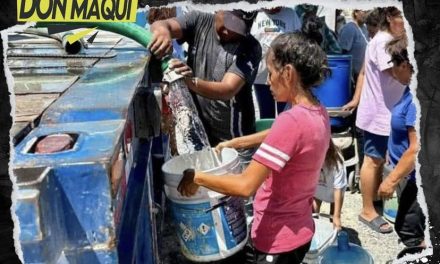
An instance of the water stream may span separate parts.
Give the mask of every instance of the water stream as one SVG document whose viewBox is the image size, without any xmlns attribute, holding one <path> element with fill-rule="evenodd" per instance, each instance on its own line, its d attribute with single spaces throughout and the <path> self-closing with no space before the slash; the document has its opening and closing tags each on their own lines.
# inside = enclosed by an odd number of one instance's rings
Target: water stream
<svg viewBox="0 0 440 264">
<path fill-rule="evenodd" d="M 169 104 L 173 114 L 173 122 L 175 134 L 177 152 L 180 155 L 188 153 L 190 154 L 199 151 L 206 151 L 206 158 L 203 158 L 203 161 L 196 161 L 196 169 L 204 169 L 218 167 L 220 163 L 215 153 L 212 149 L 209 143 L 208 137 L 205 130 L 191 95 L 183 79 L 179 79 L 169 84 Z"/>
</svg>

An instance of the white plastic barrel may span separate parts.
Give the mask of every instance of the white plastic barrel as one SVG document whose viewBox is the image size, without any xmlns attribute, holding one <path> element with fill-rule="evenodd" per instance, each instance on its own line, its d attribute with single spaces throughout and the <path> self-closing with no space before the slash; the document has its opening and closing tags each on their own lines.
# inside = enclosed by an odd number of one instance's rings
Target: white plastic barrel
<svg viewBox="0 0 440 264">
<path fill-rule="evenodd" d="M 189 154 L 184 154 L 171 159 L 161 167 L 164 174 L 165 189 L 173 219 L 183 255 L 191 261 L 200 262 L 207 262 L 220 260 L 229 257 L 241 250 L 247 242 L 248 234 L 243 199 L 239 197 L 229 197 L 209 190 L 201 186 L 195 196 L 187 197 L 181 196 L 177 189 L 184 170 L 190 168 L 220 176 L 229 173 L 241 173 L 241 167 L 237 151 L 233 149 L 226 148 L 222 150 L 220 166 L 215 166 L 208 149 Z M 213 206 L 222 205 L 212 210 Z"/>
</svg>

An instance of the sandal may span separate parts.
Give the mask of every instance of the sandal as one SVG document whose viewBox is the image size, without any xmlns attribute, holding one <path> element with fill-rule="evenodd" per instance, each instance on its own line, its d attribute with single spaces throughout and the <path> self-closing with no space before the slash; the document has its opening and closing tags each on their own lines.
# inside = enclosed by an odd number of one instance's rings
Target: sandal
<svg viewBox="0 0 440 264">
<path fill-rule="evenodd" d="M 373 230 L 379 233 L 386 234 L 386 233 L 390 233 L 393 231 L 393 227 L 391 226 L 390 225 L 388 229 L 381 229 L 382 226 L 388 224 L 388 225 L 390 224 L 386 221 L 379 215 L 375 218 L 370 221 L 368 221 L 365 219 L 360 215 L 359 214 L 358 219 L 359 221 L 363 223 L 369 227 Z"/>
</svg>

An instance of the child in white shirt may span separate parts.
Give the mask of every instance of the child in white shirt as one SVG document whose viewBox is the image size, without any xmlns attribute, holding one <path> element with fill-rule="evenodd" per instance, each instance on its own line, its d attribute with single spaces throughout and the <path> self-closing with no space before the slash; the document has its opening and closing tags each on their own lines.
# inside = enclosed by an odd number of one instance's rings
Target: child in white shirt
<svg viewBox="0 0 440 264">
<path fill-rule="evenodd" d="M 331 203 L 330 216 L 331 214 L 334 228 L 341 229 L 341 213 L 344 195 L 347 184 L 347 178 L 346 169 L 344 165 L 344 158 L 340 152 L 334 144 L 332 140 L 330 140 L 330 145 L 326 155 L 325 163 L 322 169 L 315 195 L 313 206 L 314 213 L 319 214 L 322 201 Z"/>
</svg>

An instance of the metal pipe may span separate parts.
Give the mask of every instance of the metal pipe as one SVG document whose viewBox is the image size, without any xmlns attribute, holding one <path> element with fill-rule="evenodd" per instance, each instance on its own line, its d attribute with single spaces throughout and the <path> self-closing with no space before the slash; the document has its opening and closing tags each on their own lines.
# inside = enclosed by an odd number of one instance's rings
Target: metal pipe
<svg viewBox="0 0 440 264">
<path fill-rule="evenodd" d="M 74 34 L 74 33 L 70 31 L 64 32 L 61 34 L 49 34 L 47 29 L 41 28 L 28 28 L 23 31 L 23 32 L 29 34 L 30 34 L 47 37 L 57 40 L 62 46 L 66 53 L 71 54 L 77 54 L 81 52 L 84 48 L 88 48 L 86 44 L 82 39 L 71 44 L 67 42 L 67 37 L 70 35 Z"/>
<path fill-rule="evenodd" d="M 108 31 L 122 35 L 131 39 L 137 42 L 143 46 L 143 47 L 147 48 L 152 39 L 152 35 L 150 31 L 134 23 L 119 22 L 115 23 L 111 22 L 76 22 L 62 23 L 40 22 L 36 24 L 36 27 L 59 26 L 78 26 L 86 28 L 97 27 L 98 29 Z M 165 72 L 168 68 L 169 57 L 164 57 L 166 58 L 162 59 L 161 66 L 162 71 Z"/>
<path fill-rule="evenodd" d="M 77 54 L 81 52 L 84 49 L 85 45 L 83 39 L 81 39 L 72 43 L 69 43 L 67 40 L 68 36 L 73 34 L 74 33 L 70 33 L 68 34 L 64 34 L 62 37 L 62 45 L 65 51 L 69 54 Z"/>
</svg>

